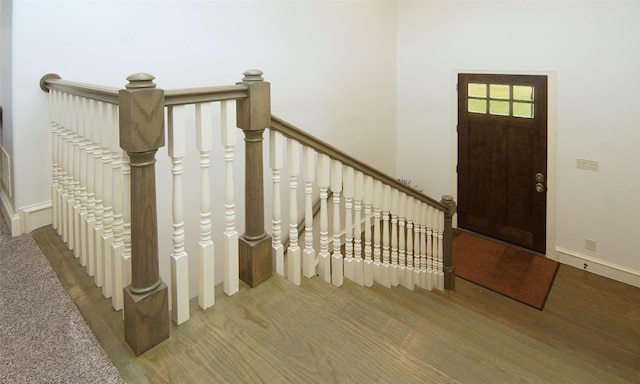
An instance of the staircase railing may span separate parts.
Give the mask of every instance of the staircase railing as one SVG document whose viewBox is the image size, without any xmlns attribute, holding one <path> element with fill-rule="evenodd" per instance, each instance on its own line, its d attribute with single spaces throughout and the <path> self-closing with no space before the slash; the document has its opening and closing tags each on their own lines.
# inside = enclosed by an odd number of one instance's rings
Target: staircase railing
<svg viewBox="0 0 640 384">
<path fill-rule="evenodd" d="M 300 284 L 300 269 L 305 277 L 312 277 L 318 272 L 321 278 L 336 285 L 341 285 L 343 276 L 365 286 L 370 286 L 375 282 L 388 287 L 400 285 L 412 290 L 415 285 L 425 289 L 454 289 L 455 278 L 451 257 L 451 220 L 455 210 L 455 204 L 449 195 L 437 201 L 342 152 L 276 116 L 272 116 L 270 136 L 270 152 L 273 177 L 274 218 L 272 227 L 273 249 L 277 272 L 296 284 Z M 289 193 L 289 244 L 286 254 L 279 241 L 281 231 L 278 195 L 283 156 L 287 158 L 289 186 L 294 192 L 298 187 L 298 179 L 301 168 L 304 185 L 304 210 L 305 231 L 303 248 L 298 243 L 297 216 L 297 193 Z M 313 228 L 312 197 L 314 183 L 320 188 L 320 229 Z M 314 237 L 320 236 L 320 252 L 315 256 Z M 333 216 L 328 208 L 328 193 L 332 191 Z M 282 142 L 280 135 L 286 137 L 286 150 Z M 333 223 L 329 227 L 330 215 Z"/>
<path fill-rule="evenodd" d="M 189 319 L 189 270 L 183 173 L 185 155 L 195 150 L 199 154 L 198 289 L 198 303 L 204 310 L 215 304 L 214 238 L 222 239 L 223 291 L 230 296 L 239 290 L 239 278 L 252 287 L 269 278 L 274 264 L 276 272 L 300 285 L 302 276 L 319 277 L 340 286 L 344 276 L 366 287 L 376 282 L 388 287 L 399 285 L 429 289 L 454 289 L 455 276 L 451 259 L 451 221 L 456 205 L 448 195 L 438 202 L 345 154 L 270 114 L 270 84 L 263 80 L 261 71 L 247 71 L 241 82 L 228 86 L 170 90 L 157 89 L 150 74 L 129 75 L 125 90 L 66 81 L 54 74 L 44 75 L 40 85 L 49 95 L 52 142 L 52 196 L 53 226 L 117 311 L 124 308 L 125 338 L 135 354 L 139 355 L 169 337 L 168 302 L 170 296 L 173 320 L 177 325 Z M 166 142 L 170 162 L 172 251 L 169 260 L 171 273 L 166 285 L 160 275 L 158 248 L 158 222 L 156 196 L 156 153 Z M 237 126 L 244 133 L 244 222 L 237 223 L 234 167 Z M 224 199 L 223 231 L 215 234 L 211 186 L 222 184 Z M 223 152 L 223 177 L 210 181 L 214 130 L 219 130 Z M 265 200 L 263 173 L 263 133 L 269 131 L 268 157 L 272 176 L 269 199 Z M 319 193 L 320 204 L 319 227 L 313 228 L 312 198 Z M 289 190 L 288 218 L 282 219 L 281 194 Z M 264 211 L 269 204 L 271 209 L 271 238 L 265 230 Z M 302 217 L 305 221 L 304 248 L 298 244 L 298 223 Z M 288 227 L 289 237 L 286 251 L 282 239 L 282 226 Z M 288 172 L 288 189 L 280 184 L 282 170 Z M 328 195 L 332 193 L 333 215 L 329 211 Z M 298 174 L 302 173 L 303 188 L 298 188 Z M 186 147 L 195 135 L 195 149 Z M 236 228 L 244 226 L 244 234 L 240 237 Z"/>
</svg>

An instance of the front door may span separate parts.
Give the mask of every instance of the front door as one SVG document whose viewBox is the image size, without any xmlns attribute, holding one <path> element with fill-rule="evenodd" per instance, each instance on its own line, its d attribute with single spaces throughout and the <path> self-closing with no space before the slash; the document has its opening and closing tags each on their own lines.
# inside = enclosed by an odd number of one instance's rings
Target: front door
<svg viewBox="0 0 640 384">
<path fill-rule="evenodd" d="M 547 161 L 547 76 L 468 74 L 458 74 L 458 226 L 476 232 L 542 253 L 546 251 L 546 183 Z"/>
</svg>

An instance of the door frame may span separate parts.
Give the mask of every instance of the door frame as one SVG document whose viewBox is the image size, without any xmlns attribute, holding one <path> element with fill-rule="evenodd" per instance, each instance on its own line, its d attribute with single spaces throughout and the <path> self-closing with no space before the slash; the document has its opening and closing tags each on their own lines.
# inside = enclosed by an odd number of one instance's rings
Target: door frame
<svg viewBox="0 0 640 384">
<path fill-rule="evenodd" d="M 546 181 L 547 193 L 546 216 L 546 248 L 545 257 L 558 261 L 558 254 L 556 250 L 555 235 L 556 199 L 556 161 L 556 103 L 557 99 L 556 90 L 556 72 L 535 70 L 527 71 L 501 70 L 453 69 L 451 87 L 452 91 L 451 126 L 451 167 L 450 171 L 451 179 L 451 190 L 456 201 L 458 200 L 457 191 L 458 176 L 456 171 L 458 160 L 458 135 L 457 131 L 458 117 L 458 93 L 456 89 L 459 74 L 463 73 L 478 74 L 530 75 L 538 75 L 547 76 L 547 170 Z M 454 216 L 453 226 L 457 228 L 457 216 Z"/>
</svg>

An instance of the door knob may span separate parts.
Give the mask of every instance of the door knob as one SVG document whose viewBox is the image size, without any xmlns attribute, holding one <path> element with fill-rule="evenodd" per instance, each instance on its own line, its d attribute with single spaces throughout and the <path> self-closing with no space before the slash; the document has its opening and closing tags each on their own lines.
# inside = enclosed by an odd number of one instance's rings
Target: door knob
<svg viewBox="0 0 640 384">
<path fill-rule="evenodd" d="M 536 184 L 535 188 L 537 192 L 541 193 L 544 192 L 544 187 L 542 183 L 536 183 Z"/>
<path fill-rule="evenodd" d="M 544 183 L 544 175 L 540 172 L 535 175 L 536 182 L 540 183 Z"/>
</svg>

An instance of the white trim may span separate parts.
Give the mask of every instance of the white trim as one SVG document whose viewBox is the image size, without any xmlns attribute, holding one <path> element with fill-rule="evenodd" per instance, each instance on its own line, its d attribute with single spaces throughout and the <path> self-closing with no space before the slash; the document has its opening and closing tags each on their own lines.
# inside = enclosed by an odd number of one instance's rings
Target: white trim
<svg viewBox="0 0 640 384">
<path fill-rule="evenodd" d="M 572 266 L 581 269 L 621 282 L 640 288 L 640 270 L 636 270 L 623 266 L 589 256 L 581 254 L 559 247 L 555 247 L 557 254 L 557 259 L 560 263 Z"/>
<path fill-rule="evenodd" d="M 13 210 L 11 199 L 7 195 L 4 189 L 0 188 L 0 210 L 6 221 L 9 227 L 10 232 L 12 237 L 19 236 L 21 233 L 20 216 L 16 214 Z"/>
<path fill-rule="evenodd" d="M 555 249 L 556 183 L 556 164 L 557 160 L 556 155 L 556 105 L 557 101 L 556 84 L 556 71 L 548 70 L 540 70 L 522 71 L 487 69 L 485 70 L 469 70 L 455 69 L 452 74 L 453 78 L 453 84 L 456 85 L 459 73 L 482 73 L 516 75 L 540 75 L 547 76 L 547 183 L 546 236 L 546 257 L 557 259 L 557 253 Z M 456 201 L 458 200 L 457 195 L 457 174 L 456 170 L 458 154 L 457 151 L 457 128 L 458 118 L 457 114 L 458 92 L 452 92 L 452 107 L 451 151 L 452 155 L 451 160 L 451 190 Z M 455 215 L 453 224 L 457 228 L 457 214 Z"/>
<path fill-rule="evenodd" d="M 20 215 L 22 222 L 22 233 L 29 233 L 41 227 L 52 224 L 52 205 L 51 201 L 45 202 L 25 207 L 19 209 Z"/>
</svg>

